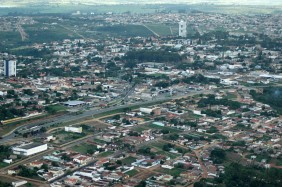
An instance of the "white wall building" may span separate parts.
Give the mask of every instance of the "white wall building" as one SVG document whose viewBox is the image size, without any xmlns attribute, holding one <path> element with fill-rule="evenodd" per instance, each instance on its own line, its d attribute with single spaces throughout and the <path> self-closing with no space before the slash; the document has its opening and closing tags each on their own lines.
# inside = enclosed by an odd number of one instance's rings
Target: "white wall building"
<svg viewBox="0 0 282 187">
<path fill-rule="evenodd" d="M 71 132 L 78 133 L 82 133 L 82 129 L 83 131 L 82 127 L 75 127 L 69 126 L 67 127 L 66 125 L 65 130 L 67 132 Z"/>
<path fill-rule="evenodd" d="M 8 60 L 10 61 L 5 61 L 4 64 L 4 75 L 8 77 L 12 76 L 16 76 L 16 61 L 14 60 Z"/>
<path fill-rule="evenodd" d="M 47 150 L 48 147 L 47 144 L 35 143 L 29 143 L 31 144 L 26 144 L 15 147 L 12 148 L 13 152 L 13 154 L 19 155 L 28 156 L 41 152 Z"/>
<path fill-rule="evenodd" d="M 182 37 L 186 37 L 187 35 L 187 23 L 185 21 L 181 20 L 179 23 L 179 36 Z"/>
</svg>

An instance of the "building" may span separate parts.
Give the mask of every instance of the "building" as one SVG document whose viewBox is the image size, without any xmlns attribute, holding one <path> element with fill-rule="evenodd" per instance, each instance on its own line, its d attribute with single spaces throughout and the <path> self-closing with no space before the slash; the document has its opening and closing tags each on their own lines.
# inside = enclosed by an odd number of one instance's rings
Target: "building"
<svg viewBox="0 0 282 187">
<path fill-rule="evenodd" d="M 82 127 L 75 127 L 69 126 L 67 127 L 66 125 L 65 130 L 67 132 L 71 132 L 78 133 L 82 133 L 82 129 L 83 131 Z"/>
<path fill-rule="evenodd" d="M 81 101 L 69 101 L 62 103 L 66 106 L 71 107 L 76 107 L 81 106 L 87 104 L 85 102 Z"/>
<path fill-rule="evenodd" d="M 27 181 L 23 180 L 22 181 L 18 181 L 12 182 L 12 186 L 15 187 L 17 187 L 27 184 Z"/>
<path fill-rule="evenodd" d="M 4 61 L 4 74 L 6 77 L 15 76 L 16 78 L 16 61 L 14 60 L 9 60 Z"/>
<path fill-rule="evenodd" d="M 12 148 L 13 154 L 19 155 L 28 156 L 41 152 L 47 150 L 48 147 L 47 144 L 35 143 L 28 143 L 30 144 L 26 144 L 15 147 Z"/>
<path fill-rule="evenodd" d="M 187 23 L 185 21 L 181 20 L 179 23 L 179 36 L 182 37 L 186 37 L 187 35 Z"/>
</svg>

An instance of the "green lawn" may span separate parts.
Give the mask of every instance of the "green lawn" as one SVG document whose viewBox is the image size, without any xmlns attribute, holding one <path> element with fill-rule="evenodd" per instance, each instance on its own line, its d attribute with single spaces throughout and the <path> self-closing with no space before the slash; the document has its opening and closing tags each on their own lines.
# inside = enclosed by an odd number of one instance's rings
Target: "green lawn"
<svg viewBox="0 0 282 187">
<path fill-rule="evenodd" d="M 231 93 L 227 93 L 227 97 L 226 95 L 227 99 L 232 100 L 236 99 L 238 97 L 236 95 Z"/>
<path fill-rule="evenodd" d="M 100 152 L 99 157 L 106 157 L 111 155 L 115 152 L 111 151 L 107 151 L 105 152 L 101 153 Z"/>
<path fill-rule="evenodd" d="M 276 159 L 275 164 L 278 166 L 282 166 L 282 159 L 280 158 L 281 159 Z"/>
<path fill-rule="evenodd" d="M 96 146 L 89 144 L 87 144 L 83 143 L 85 144 L 76 145 L 72 147 L 71 146 L 71 150 L 76 151 L 74 152 L 78 152 L 82 154 L 86 154 L 89 152 L 87 151 L 92 151 L 94 152 L 97 148 Z"/>
<path fill-rule="evenodd" d="M 170 27 L 162 24 L 146 24 L 146 26 L 161 36 L 166 36 L 171 35 L 171 32 Z"/>
<path fill-rule="evenodd" d="M 123 164 L 129 165 L 137 160 L 135 159 L 137 158 L 133 157 L 130 156 L 126 158 L 120 161 L 122 161 L 122 165 Z"/>
<path fill-rule="evenodd" d="M 167 143 L 161 142 L 155 142 L 151 144 L 150 143 L 150 147 L 156 150 L 156 152 L 155 153 L 160 155 L 164 155 L 173 159 L 177 157 L 178 155 L 179 157 L 179 154 L 171 153 L 163 150 L 163 146 Z"/>
<path fill-rule="evenodd" d="M 3 168 L 9 165 L 9 164 L 2 162 L 0 162 L 0 168 Z"/>
<path fill-rule="evenodd" d="M 111 26 L 107 26 L 95 28 L 97 29 L 95 30 L 103 34 L 108 34 L 117 36 L 128 37 L 137 36 L 146 37 L 154 35 L 152 32 L 145 27 L 141 25 L 115 25 Z"/>
<path fill-rule="evenodd" d="M 130 176 L 131 177 L 137 174 L 138 173 L 140 173 L 136 170 L 135 169 L 131 170 L 125 173 L 125 174 Z"/>
<path fill-rule="evenodd" d="M 180 176 L 181 173 L 185 171 L 186 171 L 186 170 L 179 168 L 177 168 L 169 169 L 162 168 L 157 171 L 159 172 L 170 175 L 177 177 Z"/>
<path fill-rule="evenodd" d="M 103 144 L 108 143 L 106 141 L 98 139 L 94 138 L 96 139 L 93 139 L 94 142 Z"/>
<path fill-rule="evenodd" d="M 46 109 L 49 113 L 53 113 L 54 114 L 58 112 L 65 111 L 67 108 L 65 106 L 61 105 L 49 105 L 51 106 L 47 106 Z"/>
</svg>

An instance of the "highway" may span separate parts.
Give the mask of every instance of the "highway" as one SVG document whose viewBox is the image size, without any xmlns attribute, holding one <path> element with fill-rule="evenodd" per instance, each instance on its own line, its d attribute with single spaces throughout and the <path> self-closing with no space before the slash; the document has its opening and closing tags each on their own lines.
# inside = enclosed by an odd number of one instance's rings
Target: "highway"
<svg viewBox="0 0 282 187">
<path fill-rule="evenodd" d="M 65 123 L 86 118 L 105 113 L 125 108 L 132 107 L 136 107 L 144 105 L 148 105 L 153 104 L 159 102 L 163 102 L 175 99 L 180 98 L 191 96 L 203 93 L 208 94 L 214 92 L 211 90 L 203 90 L 201 91 L 192 91 L 186 94 L 180 94 L 173 96 L 169 97 L 165 96 L 161 96 L 157 98 L 153 98 L 152 100 L 133 103 L 123 105 L 108 107 L 110 108 L 98 109 L 91 109 L 84 112 L 82 114 L 76 115 L 67 114 L 53 118 L 52 122 L 48 122 L 44 124 L 40 124 L 40 122 L 33 123 L 26 125 L 21 126 L 15 129 L 10 133 L 6 135 L 4 135 L 0 141 L 0 145 L 8 142 L 14 138 L 15 136 L 15 131 L 21 131 L 21 129 L 26 128 L 30 128 L 36 125 L 47 128 L 53 125 L 61 123 Z"/>
</svg>

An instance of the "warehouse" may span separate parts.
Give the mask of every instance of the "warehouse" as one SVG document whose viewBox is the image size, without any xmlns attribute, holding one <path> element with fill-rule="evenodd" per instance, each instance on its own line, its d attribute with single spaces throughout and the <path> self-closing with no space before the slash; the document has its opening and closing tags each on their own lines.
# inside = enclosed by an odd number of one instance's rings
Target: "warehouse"
<svg viewBox="0 0 282 187">
<path fill-rule="evenodd" d="M 12 149 L 14 154 L 26 156 L 28 156 L 44 151 L 48 149 L 47 144 L 35 143 L 28 143 L 30 144 L 25 144 L 20 146 L 14 147 Z"/>
</svg>

